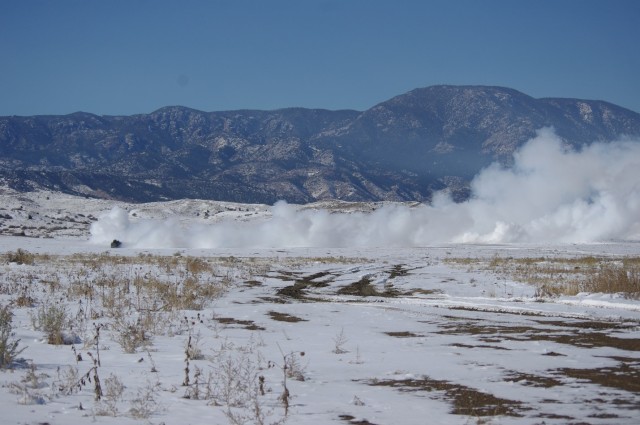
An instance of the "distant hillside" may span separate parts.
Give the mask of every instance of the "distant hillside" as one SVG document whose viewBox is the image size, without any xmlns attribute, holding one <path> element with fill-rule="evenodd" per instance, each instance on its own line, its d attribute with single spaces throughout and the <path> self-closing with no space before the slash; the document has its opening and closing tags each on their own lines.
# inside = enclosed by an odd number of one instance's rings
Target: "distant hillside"
<svg viewBox="0 0 640 425">
<path fill-rule="evenodd" d="M 272 203 L 279 199 L 300 203 L 331 199 L 354 201 L 407 200 L 424 201 L 429 199 L 433 191 L 448 188 L 458 200 L 468 197 L 467 182 L 483 167 L 497 159 L 508 165 L 513 151 L 536 134 L 537 129 L 550 125 L 569 143 L 575 146 L 600 140 L 608 141 L 624 135 L 640 136 L 640 114 L 603 101 L 546 98 L 536 99 L 509 88 L 477 86 L 433 86 L 414 90 L 379 104 L 366 111 L 334 111 L 294 108 L 271 111 L 251 111 L 204 112 L 182 107 L 166 107 L 152 113 L 132 116 L 98 116 L 81 112 L 63 116 L 0 117 L 0 180 L 21 192 L 43 187 L 67 193 L 138 202 L 187 198 L 254 203 Z"/>
</svg>

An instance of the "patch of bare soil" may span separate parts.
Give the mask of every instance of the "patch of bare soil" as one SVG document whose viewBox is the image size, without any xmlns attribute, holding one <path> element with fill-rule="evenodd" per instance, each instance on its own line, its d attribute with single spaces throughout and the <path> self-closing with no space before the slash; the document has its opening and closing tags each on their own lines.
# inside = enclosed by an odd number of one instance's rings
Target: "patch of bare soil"
<svg viewBox="0 0 640 425">
<path fill-rule="evenodd" d="M 345 414 L 343 415 L 338 415 L 341 420 L 347 421 L 349 425 L 377 425 L 365 419 L 359 420 L 357 420 L 354 416 Z"/>
<path fill-rule="evenodd" d="M 526 386 L 548 388 L 563 385 L 562 382 L 554 378 L 546 376 L 542 376 L 514 371 L 508 375 L 505 379 L 506 382 L 512 382 L 519 383 Z"/>
<path fill-rule="evenodd" d="M 307 321 L 308 320 L 304 319 L 285 313 L 273 311 L 269 311 L 268 314 L 272 320 L 279 321 L 294 323 L 303 321 Z"/>
<path fill-rule="evenodd" d="M 323 271 L 305 276 L 299 276 L 295 273 L 291 272 L 279 272 L 282 274 L 276 278 L 286 281 L 293 281 L 294 284 L 282 288 L 277 291 L 278 295 L 299 300 L 313 301 L 314 299 L 308 298 L 307 288 L 320 288 L 329 286 L 329 284 L 334 278 L 330 272 Z M 318 281 L 316 280 L 327 276 L 331 276 L 329 278 L 322 281 Z M 316 299 L 315 299 L 315 301 L 321 301 Z"/>
<path fill-rule="evenodd" d="M 349 295 L 367 297 L 371 296 L 384 297 L 396 297 L 400 295 L 399 291 L 392 288 L 387 288 L 382 292 L 378 291 L 372 284 L 370 277 L 363 276 L 360 280 L 342 288 L 337 291 L 337 294 L 342 295 Z"/>
<path fill-rule="evenodd" d="M 408 331 L 401 331 L 395 332 L 391 331 L 393 332 L 384 332 L 386 335 L 399 338 L 405 338 L 422 337 L 423 335 L 418 334 Z"/>
<path fill-rule="evenodd" d="M 448 323 L 441 326 L 445 330 L 437 332 L 441 334 L 470 335 L 491 335 L 490 342 L 497 342 L 501 340 L 524 341 L 546 341 L 586 348 L 594 348 L 609 347 L 629 351 L 640 351 L 640 339 L 634 338 L 620 338 L 604 332 L 588 332 L 583 329 L 610 329 L 611 324 L 607 322 L 588 322 L 588 326 L 581 322 L 575 330 L 569 329 L 570 324 L 565 325 L 567 332 L 559 333 L 555 330 L 525 326 L 491 325 L 480 325 L 476 323 Z"/>
<path fill-rule="evenodd" d="M 260 326 L 256 325 L 254 321 L 250 320 L 241 320 L 233 318 L 227 317 L 217 317 L 213 319 L 222 324 L 229 325 L 239 325 L 243 327 L 248 330 L 266 330 L 265 328 Z"/>
<path fill-rule="evenodd" d="M 515 310 L 511 311 L 502 311 L 488 310 L 484 307 L 462 306 L 450 306 L 449 309 L 452 310 L 468 311 L 473 312 L 489 313 L 497 315 L 508 315 L 531 316 L 539 316 L 543 317 L 547 315 L 543 313 L 535 311 Z"/>
<path fill-rule="evenodd" d="M 530 333 L 551 332 L 548 330 L 526 326 L 511 326 L 495 324 L 491 325 L 471 322 L 467 322 L 463 323 L 446 323 L 440 326 L 445 330 L 436 333 L 442 334 L 455 335 L 508 335 L 512 334 L 527 335 Z"/>
<path fill-rule="evenodd" d="M 531 410 L 523 405 L 522 402 L 500 398 L 488 393 L 478 391 L 478 390 L 462 385 L 440 380 L 435 380 L 428 377 L 424 377 L 420 379 L 382 380 L 372 380 L 367 383 L 372 386 L 385 386 L 409 392 L 417 391 L 436 392 L 443 393 L 444 398 L 452 403 L 453 408 L 450 413 L 475 417 L 492 416 L 500 415 L 516 417 L 522 417 L 521 411 Z"/>
<path fill-rule="evenodd" d="M 503 350 L 510 351 L 510 349 L 504 347 L 492 345 L 482 345 L 484 344 L 476 345 L 472 345 L 460 343 L 451 343 L 453 344 L 449 344 L 449 346 L 463 348 L 486 348 L 498 350 Z"/>
<path fill-rule="evenodd" d="M 303 283 L 296 283 L 293 285 L 287 286 L 278 290 L 277 294 L 284 297 L 292 298 L 298 300 L 305 300 L 307 297 L 307 290 L 306 292 L 307 285 Z"/>
<path fill-rule="evenodd" d="M 445 292 L 440 289 L 430 289 L 416 288 L 411 290 L 409 295 L 413 295 L 417 294 L 429 296 L 436 295 L 441 295 Z"/>
<path fill-rule="evenodd" d="M 640 361 L 635 360 L 631 362 L 624 361 L 619 363 L 616 367 L 605 367 L 594 369 L 584 369 L 564 368 L 556 370 L 556 374 L 600 385 L 606 387 L 627 391 L 633 393 L 640 394 Z M 636 398 L 633 403 L 636 407 L 640 407 L 640 401 Z"/>
<path fill-rule="evenodd" d="M 544 325 L 548 325 L 560 327 L 601 330 L 624 329 L 628 329 L 639 325 L 636 323 L 602 322 L 603 321 L 568 321 L 546 320 L 536 320 L 536 322 Z"/>
<path fill-rule="evenodd" d="M 406 276 L 409 274 L 409 270 L 405 268 L 405 265 L 399 264 L 395 264 L 389 272 L 389 278 L 392 279 L 397 277 Z"/>
</svg>

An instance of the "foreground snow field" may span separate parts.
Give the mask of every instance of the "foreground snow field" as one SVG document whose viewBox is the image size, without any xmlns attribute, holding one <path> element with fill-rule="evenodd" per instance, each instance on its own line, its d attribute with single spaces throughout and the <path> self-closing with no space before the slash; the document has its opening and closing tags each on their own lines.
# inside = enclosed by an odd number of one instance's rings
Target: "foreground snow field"
<svg viewBox="0 0 640 425">
<path fill-rule="evenodd" d="M 282 400 L 284 372 L 291 372 L 285 382 L 290 395 L 286 420 L 290 423 L 373 423 L 377 424 L 472 423 L 637 423 L 639 417 L 640 303 L 614 295 L 579 294 L 574 296 L 536 298 L 536 288 L 497 274 L 487 265 L 496 258 L 566 258 L 638 256 L 638 243 L 550 246 L 488 246 L 454 245 L 404 249 L 328 249 L 110 250 L 78 240 L 1 237 L 1 252 L 24 250 L 37 255 L 32 265 L 1 264 L 2 303 L 17 302 L 17 289 L 27 285 L 35 304 L 13 308 L 13 329 L 24 350 L 12 369 L 0 372 L 3 424 L 141 423 L 270 423 L 286 418 Z M 119 341 L 126 330 L 116 327 L 114 308 L 121 308 L 130 327 L 150 311 L 136 305 L 116 307 L 99 299 L 100 278 L 110 274 L 129 283 L 146 274 L 176 282 L 189 276 L 178 261 L 197 257 L 204 261 L 199 280 L 224 282 L 224 291 L 198 310 L 164 310 L 156 304 L 157 329 L 148 328 L 148 338 L 128 354 Z M 48 302 L 64 306 L 75 328 L 65 330 L 72 345 L 51 345 L 33 323 L 40 304 Z M 96 357 L 95 328 L 100 323 L 98 374 L 103 390 L 118 381 L 124 388 L 96 402 L 91 371 L 83 385 L 78 382 L 94 365 L 88 353 Z M 189 360 L 189 385 L 185 385 L 185 352 L 190 336 L 199 353 Z M 179 259 L 168 268 L 158 267 L 147 258 Z M 92 298 L 73 288 L 84 282 L 95 286 Z M 101 264 L 80 265 L 100 257 Z M 132 282 L 131 298 L 136 303 Z"/>
<path fill-rule="evenodd" d="M 555 285 L 570 287 L 573 281 L 605 264 L 638 263 L 640 242 L 539 245 L 512 244 L 492 245 L 451 244 L 406 248 L 296 248 L 136 249 L 89 242 L 89 225 L 114 203 L 34 193 L 5 199 L 0 242 L 0 306 L 11 306 L 13 337 L 22 351 L 0 375 L 0 406 L 3 424 L 165 423 L 198 424 L 250 423 L 359 424 L 567 424 L 637 424 L 640 420 L 640 301 L 615 294 L 554 291 Z M 268 215 L 267 207 L 187 201 L 135 207 L 137 217 L 160 218 L 176 214 L 180 220 L 201 222 L 219 214 L 245 220 Z M 55 321 L 55 312 L 62 316 L 59 335 L 46 324 Z"/>
</svg>

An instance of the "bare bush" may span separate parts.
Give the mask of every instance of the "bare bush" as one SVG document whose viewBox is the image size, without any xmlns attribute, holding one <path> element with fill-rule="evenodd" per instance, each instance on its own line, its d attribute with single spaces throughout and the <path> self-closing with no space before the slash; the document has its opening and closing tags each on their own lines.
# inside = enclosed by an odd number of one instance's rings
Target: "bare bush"
<svg viewBox="0 0 640 425">
<path fill-rule="evenodd" d="M 186 268 L 188 272 L 193 275 L 197 275 L 203 273 L 209 273 L 213 271 L 211 265 L 204 260 L 200 258 L 194 257 L 188 257 L 186 260 Z"/>
<path fill-rule="evenodd" d="M 9 263 L 14 263 L 22 265 L 33 265 L 35 260 L 35 255 L 25 250 L 19 248 L 14 252 L 9 252 L 6 254 L 6 258 Z"/>
<path fill-rule="evenodd" d="M 125 353 L 135 353 L 138 348 L 147 347 L 151 342 L 151 338 L 140 320 L 128 320 L 123 317 L 117 317 L 113 324 L 114 333 L 113 337 L 122 348 Z"/>
<path fill-rule="evenodd" d="M 31 364 L 26 375 L 18 382 L 14 382 L 9 385 L 10 392 L 19 396 L 18 403 L 23 405 L 46 404 L 47 398 L 41 390 L 47 386 L 45 379 L 49 376 L 45 374 L 37 372 L 35 365 Z"/>
<path fill-rule="evenodd" d="M 257 383 L 257 376 L 258 366 L 245 352 L 238 355 L 230 354 L 224 356 L 215 364 L 214 368 L 217 378 L 216 386 L 213 395 L 216 399 L 216 403 L 233 407 L 246 407 L 253 391 Z"/>
<path fill-rule="evenodd" d="M 48 343 L 54 345 L 59 345 L 73 342 L 71 338 L 65 339 L 64 331 L 69 327 L 69 316 L 66 308 L 50 301 L 42 304 L 35 315 L 32 315 L 32 324 L 35 329 L 45 333 Z"/>
<path fill-rule="evenodd" d="M 108 378 L 105 379 L 103 396 L 96 404 L 96 415 L 101 416 L 117 416 L 119 412 L 118 405 L 122 400 L 125 388 L 124 384 L 120 380 L 116 375 L 111 374 Z"/>
<path fill-rule="evenodd" d="M 8 306 L 0 306 L 0 368 L 4 368 L 9 367 L 13 364 L 17 357 L 26 347 L 18 348 L 20 340 L 13 339 L 14 335 L 12 324 L 13 313 L 11 311 Z"/>
<path fill-rule="evenodd" d="M 333 340 L 334 342 L 334 349 L 331 351 L 336 354 L 343 354 L 348 352 L 344 347 L 344 346 L 348 341 L 344 331 L 344 328 L 341 328 L 341 331 L 335 336 Z"/>
<path fill-rule="evenodd" d="M 77 367 L 71 366 L 63 368 L 58 368 L 57 373 L 57 379 L 53 382 L 52 387 L 56 391 L 62 394 L 67 395 L 80 391 L 83 387 L 80 375 Z"/>
<path fill-rule="evenodd" d="M 134 419 L 147 419 L 159 410 L 160 406 L 158 400 L 158 393 L 160 390 L 160 386 L 159 382 L 154 382 L 148 381 L 146 385 L 138 390 L 135 397 L 131 400 L 131 406 L 129 413 Z"/>
<path fill-rule="evenodd" d="M 253 346 L 237 347 L 236 353 L 232 351 L 221 353 L 214 359 L 214 374 L 215 382 L 213 386 L 213 404 L 226 406 L 224 412 L 230 424 L 236 425 L 247 424 L 263 425 L 268 423 L 273 425 L 285 423 L 287 410 L 284 416 L 277 418 L 273 410 L 265 407 L 267 402 L 266 395 L 271 391 L 266 389 L 265 378 L 258 373 L 262 368 L 261 364 L 262 360 L 259 352 L 255 351 Z M 285 409 L 287 409 L 290 396 L 286 384 L 286 377 L 287 369 L 283 366 L 283 373 L 285 381 L 283 381 L 284 394 L 279 397 L 279 401 L 284 403 Z M 285 355 L 283 365 L 289 363 Z M 271 361 L 268 366 L 276 366 Z M 286 393 L 286 402 L 282 399 Z"/>
</svg>

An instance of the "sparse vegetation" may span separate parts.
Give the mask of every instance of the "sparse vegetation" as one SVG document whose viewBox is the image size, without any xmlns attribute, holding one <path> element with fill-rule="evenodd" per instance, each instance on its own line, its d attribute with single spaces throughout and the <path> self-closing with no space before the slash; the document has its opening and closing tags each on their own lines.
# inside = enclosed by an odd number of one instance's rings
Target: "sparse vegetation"
<svg viewBox="0 0 640 425">
<path fill-rule="evenodd" d="M 283 375 L 282 381 L 283 391 L 279 398 L 284 408 L 284 416 L 287 417 L 289 412 L 290 400 L 292 396 L 287 383 L 288 378 L 300 381 L 305 381 L 303 371 L 297 356 L 303 357 L 306 352 L 291 352 L 286 354 L 280 349 L 282 357 L 282 362 L 280 365 Z"/>
<path fill-rule="evenodd" d="M 595 271 L 586 275 L 579 284 L 581 291 L 589 292 L 610 293 L 620 293 L 629 298 L 640 299 L 640 266 L 636 265 L 636 261 L 623 261 L 622 265 L 608 264 L 603 264 Z"/>
<path fill-rule="evenodd" d="M 25 250 L 21 249 L 18 249 L 14 252 L 8 252 L 6 255 L 7 262 L 11 263 L 15 263 L 21 265 L 33 265 L 35 260 L 35 255 Z"/>
<path fill-rule="evenodd" d="M 348 352 L 344 347 L 348 340 L 344 331 L 344 328 L 341 328 L 340 332 L 333 338 L 334 346 L 332 352 L 336 354 L 343 354 Z"/>
<path fill-rule="evenodd" d="M 148 380 L 144 386 L 138 389 L 135 396 L 131 402 L 131 407 L 128 413 L 135 419 L 148 419 L 153 414 L 159 410 L 160 406 L 157 399 L 160 388 L 160 384 L 156 381 Z"/>
<path fill-rule="evenodd" d="M 629 298 L 640 299 L 640 257 L 600 257 L 588 256 L 571 258 L 561 257 L 553 257 L 519 258 L 494 256 L 490 261 L 477 258 L 446 258 L 445 262 L 462 266 L 472 269 L 482 269 L 490 271 L 506 278 L 528 283 L 536 286 L 536 295 L 540 297 L 553 297 L 561 295 L 575 295 L 581 292 L 620 294 Z"/>
<path fill-rule="evenodd" d="M 336 364 L 370 374 L 370 367 L 364 367 L 359 344 L 365 348 L 367 365 L 374 365 L 381 358 L 358 332 L 357 322 L 330 322 L 343 308 L 340 303 L 368 306 L 373 321 L 406 307 L 405 300 L 388 298 L 414 294 L 416 302 L 433 302 L 433 295 L 446 295 L 446 290 L 427 286 L 408 290 L 423 283 L 416 275 L 428 276 L 416 263 L 398 264 L 397 260 L 375 267 L 362 267 L 368 260 L 337 257 L 295 258 L 190 257 L 183 251 L 179 254 L 122 256 L 111 253 L 64 255 L 31 254 L 32 264 L 6 265 L 1 271 L 0 294 L 10 305 L 0 308 L 0 367 L 21 366 L 21 379 L 6 386 L 23 404 L 47 404 L 58 397 L 76 397 L 84 402 L 89 414 L 149 420 L 162 413 L 163 402 L 174 393 L 185 403 L 208 405 L 231 424 L 272 424 L 294 419 L 308 390 L 324 380 L 315 366 L 306 371 L 307 354 L 301 351 L 276 351 L 272 335 L 299 343 L 299 330 L 328 328 L 336 337 L 326 336 L 316 346 Z M 451 313 L 436 325 L 430 312 L 411 325 L 380 321 L 371 335 L 379 335 L 384 344 L 429 347 L 433 338 L 448 338 L 444 348 L 454 353 L 516 349 L 507 344 L 553 345 L 553 350 L 538 354 L 546 359 L 564 358 L 570 348 L 609 348 L 634 353 L 640 351 L 639 340 L 626 332 L 638 322 L 623 323 L 592 320 L 551 320 L 537 311 L 516 313 L 527 316 L 527 324 L 491 323 L 469 317 L 488 313 L 475 304 L 440 306 Z M 535 284 L 540 298 L 576 292 L 610 292 L 637 299 L 639 257 L 517 258 L 495 256 L 488 258 L 447 258 L 447 264 L 490 273 L 501 281 L 511 279 Z M 476 418 L 480 424 L 496 415 L 525 416 L 528 403 L 442 379 L 433 379 L 406 371 L 396 379 L 371 380 L 369 374 L 359 382 L 388 387 L 449 402 L 453 413 Z M 612 366 L 591 369 L 556 367 L 539 374 L 507 370 L 502 379 L 519 386 L 562 388 L 571 379 L 636 393 L 638 387 L 625 382 L 625 376 L 637 376 L 637 361 L 633 358 Z M 18 312 L 17 323 L 32 324 L 49 344 L 76 344 L 49 349 L 69 352 L 69 364 L 40 370 L 19 357 L 23 349 L 13 334 L 11 308 Z M 216 301 L 232 287 L 243 294 L 230 309 Z M 470 279 L 438 274 L 433 280 L 442 286 L 466 284 Z M 122 362 L 113 369 L 110 360 L 120 355 L 143 379 L 122 374 Z M 319 304 L 287 307 L 296 302 L 325 302 L 330 315 L 317 319 L 314 313 Z M 350 405 L 371 407 L 374 402 L 361 393 Z M 324 264 L 355 264 L 347 272 Z M 178 342 L 169 356 L 166 351 L 168 341 Z M 350 423 L 371 423 L 346 414 Z M 235 308 L 243 304 L 251 307 L 252 314 Z M 277 291 L 279 280 L 291 285 Z M 179 366 L 168 368 L 167 358 Z M 481 277 L 470 283 L 482 286 Z M 351 331 L 348 340 L 342 323 Z"/>
<path fill-rule="evenodd" d="M 12 325 L 12 313 L 8 306 L 0 306 L 0 369 L 6 368 L 11 366 L 18 356 L 26 347 L 20 348 L 19 347 L 20 340 L 15 340 Z"/>
<path fill-rule="evenodd" d="M 54 345 L 60 345 L 73 342 L 72 337 L 68 337 L 64 332 L 69 327 L 69 314 L 65 306 L 52 302 L 48 301 L 41 304 L 36 313 L 32 318 L 32 322 L 34 329 L 42 331 L 46 335 L 47 343 Z"/>
<path fill-rule="evenodd" d="M 119 413 L 119 405 L 122 401 L 125 388 L 124 384 L 121 381 L 116 375 L 112 374 L 107 378 L 105 379 L 104 392 L 99 403 L 96 403 L 96 415 L 101 416 L 117 416 Z"/>
<path fill-rule="evenodd" d="M 120 345 L 125 353 L 135 353 L 140 348 L 148 346 L 151 342 L 149 335 L 141 321 L 137 320 L 128 320 L 123 317 L 118 317 L 112 324 L 115 334 L 114 338 Z"/>
</svg>

